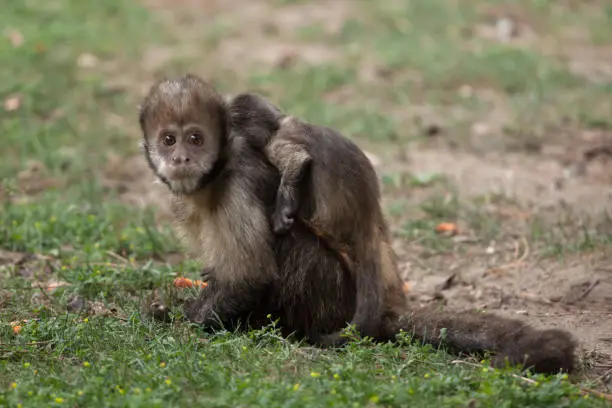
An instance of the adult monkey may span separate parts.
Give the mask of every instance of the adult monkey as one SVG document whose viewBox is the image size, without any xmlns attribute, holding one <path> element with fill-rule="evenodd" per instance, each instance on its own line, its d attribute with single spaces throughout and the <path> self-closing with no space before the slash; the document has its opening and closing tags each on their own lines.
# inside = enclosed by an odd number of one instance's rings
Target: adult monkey
<svg viewBox="0 0 612 408">
<path fill-rule="evenodd" d="M 390 241 L 387 225 L 382 214 L 376 174 L 365 156 L 354 144 L 332 129 L 309 124 L 284 114 L 265 99 L 251 94 L 241 94 L 227 101 L 207 82 L 193 75 L 157 82 L 144 99 L 139 118 L 144 140 L 144 151 L 151 169 L 170 190 L 178 234 L 206 266 L 209 283 L 185 308 L 187 319 L 207 326 L 245 324 L 257 327 L 265 323 L 267 314 L 278 316 L 283 334 L 294 333 L 318 344 L 327 345 L 343 342 L 339 332 L 350 322 L 355 323 L 359 332 L 379 340 L 392 339 L 400 328 L 433 345 L 444 343 L 461 352 L 495 352 L 494 365 L 522 363 L 538 372 L 550 373 L 573 370 L 575 344 L 570 334 L 560 330 L 537 330 L 519 321 L 488 314 L 438 312 L 431 310 L 408 310 Z M 325 231 L 328 235 L 322 237 L 316 232 Z"/>
</svg>

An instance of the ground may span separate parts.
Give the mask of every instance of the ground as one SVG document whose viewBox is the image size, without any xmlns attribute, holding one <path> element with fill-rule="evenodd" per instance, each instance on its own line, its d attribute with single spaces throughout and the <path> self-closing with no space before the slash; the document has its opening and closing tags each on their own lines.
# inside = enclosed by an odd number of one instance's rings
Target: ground
<svg viewBox="0 0 612 408">
<path fill-rule="evenodd" d="M 612 367 L 612 225 L 607 215 L 612 204 L 612 7 L 601 1 L 393 1 L 377 4 L 365 1 L 233 0 L 144 0 L 140 3 L 112 1 L 96 6 L 63 0 L 43 6 L 29 4 L 10 6 L 0 48 L 0 62 L 8 68 L 0 74 L 3 136 L 0 195 L 5 211 L 0 214 L 0 312 L 3 322 L 21 322 L 18 336 L 9 323 L 2 328 L 0 356 L 8 374 L 0 374 L 0 402 L 28 405 L 28 401 L 98 403 L 106 391 L 121 404 L 160 404 L 163 399 L 195 398 L 221 407 L 236 397 L 244 404 L 312 403 L 318 392 L 327 392 L 324 404 L 360 404 L 444 403 L 454 406 L 493 406 L 496 397 L 507 398 L 511 406 L 543 406 L 563 400 L 565 404 L 596 404 L 596 398 L 578 400 L 562 379 L 518 396 L 513 372 L 497 378 L 421 348 L 396 349 L 361 344 L 371 354 L 350 349 L 348 360 L 320 357 L 312 350 L 287 344 L 266 331 L 248 336 L 195 340 L 189 327 L 176 323 L 170 329 L 137 319 L 139 302 L 154 296 L 178 296 L 168 286 L 176 274 L 197 276 L 198 266 L 184 258 L 170 231 L 165 189 L 155 183 L 138 148 L 137 105 L 149 86 L 159 77 L 192 72 L 213 79 L 224 92 L 256 91 L 268 96 L 288 112 L 341 131 L 367 152 L 381 177 L 383 202 L 413 306 L 436 302 L 453 309 L 476 308 L 525 320 L 536 326 L 569 328 L 580 341 L 581 374 L 574 380 L 586 388 L 606 389 Z M 109 359 L 130 362 L 135 378 L 108 363 Z M 99 388 L 86 386 L 84 371 L 94 371 Z M 133 359 L 114 350 L 127 342 L 135 350 Z M 429 382 L 400 375 L 403 371 L 437 378 Z M 262 358 L 280 371 L 272 376 L 256 359 Z M 185 370 L 209 379 L 199 394 L 196 379 Z M 342 383 L 317 383 L 320 372 Z M 243 359 L 250 369 L 237 380 L 228 373 L 244 370 Z M 435 232 L 442 222 L 454 227 L 450 233 Z M 383 388 L 364 383 L 382 375 Z M 39 371 L 47 377 L 44 387 L 25 389 L 41 382 Z M 184 355 L 170 352 L 179 343 Z M 274 386 L 274 375 L 284 378 Z"/>
</svg>

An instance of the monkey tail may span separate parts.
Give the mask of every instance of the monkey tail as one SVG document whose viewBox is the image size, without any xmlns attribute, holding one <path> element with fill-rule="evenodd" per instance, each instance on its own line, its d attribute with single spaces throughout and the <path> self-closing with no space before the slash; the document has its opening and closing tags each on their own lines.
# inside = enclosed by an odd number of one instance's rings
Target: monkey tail
<svg viewBox="0 0 612 408">
<path fill-rule="evenodd" d="M 537 373 L 554 374 L 562 371 L 568 373 L 574 370 L 576 342 L 569 332 L 557 329 L 536 329 L 519 320 L 506 318 L 496 315 L 471 312 L 443 312 L 424 308 L 400 317 L 398 328 L 418 339 L 435 346 L 446 346 L 457 352 L 476 353 L 488 352 L 492 354 L 492 365 L 499 368 L 520 365 Z"/>
</svg>

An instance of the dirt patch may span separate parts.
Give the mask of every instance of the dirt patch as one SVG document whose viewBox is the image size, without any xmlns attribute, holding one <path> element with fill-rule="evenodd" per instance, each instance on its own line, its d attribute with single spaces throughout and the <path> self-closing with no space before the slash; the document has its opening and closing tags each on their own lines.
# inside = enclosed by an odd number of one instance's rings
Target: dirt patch
<svg viewBox="0 0 612 408">
<path fill-rule="evenodd" d="M 523 320 L 535 325 L 564 328 L 576 333 L 585 351 L 598 351 L 612 356 L 612 271 L 609 267 L 612 258 L 579 256 L 565 262 L 541 261 L 529 257 L 519 262 L 499 263 L 494 254 L 482 253 L 466 259 L 444 258 L 422 264 L 412 263 L 408 265 L 407 276 L 412 283 L 411 296 L 414 302 L 427 303 L 441 298 L 450 310 L 476 307 Z M 452 275 L 456 275 L 448 289 L 440 291 L 439 287 Z M 428 264 L 432 264 L 431 268 L 422 268 Z"/>
<path fill-rule="evenodd" d="M 580 175 L 572 174 L 571 166 L 565 166 L 558 161 L 536 157 L 504 153 L 492 153 L 479 157 L 463 152 L 426 149 L 419 149 L 401 153 L 403 161 L 399 161 L 395 152 L 376 152 L 383 154 L 382 159 L 383 165 L 382 171 L 390 173 L 410 173 L 414 174 L 431 173 L 444 175 L 456 183 L 459 194 L 464 197 L 479 196 L 492 193 L 506 196 L 527 205 L 543 209 L 568 205 L 580 212 L 595 214 L 612 210 L 612 183 L 608 183 L 606 179 L 602 180 L 602 163 L 586 164 Z M 606 161 L 605 166 L 612 164 Z"/>
<path fill-rule="evenodd" d="M 568 60 L 568 65 L 572 73 L 587 78 L 593 82 L 604 83 L 609 83 L 612 78 L 612 46 L 591 46 L 585 47 L 583 44 L 567 47 L 564 51 L 564 55 Z"/>
<path fill-rule="evenodd" d="M 271 1 L 258 1 L 246 2 L 238 0 L 227 1 L 201 0 L 182 1 L 178 6 L 175 2 L 159 0 L 145 0 L 144 3 L 158 10 L 168 22 L 181 25 L 189 42 L 200 42 L 206 38 L 217 44 L 206 50 L 193 46 L 191 50 L 183 50 L 180 55 L 202 55 L 202 58 L 194 58 L 193 69 L 199 72 L 210 73 L 220 70 L 226 71 L 230 69 L 237 75 L 244 74 L 250 68 L 265 66 L 282 66 L 289 61 L 300 60 L 316 65 L 336 59 L 336 52 L 329 44 L 296 40 L 299 30 L 305 25 L 318 25 L 325 34 L 334 34 L 340 31 L 345 20 L 353 10 L 346 1 L 340 0 L 330 3 L 314 2 L 281 6 Z M 169 61 L 169 49 L 163 48 L 158 51 L 163 56 L 158 58 L 155 49 L 149 51 L 148 58 L 152 60 Z M 217 32 L 210 31 L 210 24 L 218 24 Z"/>
</svg>

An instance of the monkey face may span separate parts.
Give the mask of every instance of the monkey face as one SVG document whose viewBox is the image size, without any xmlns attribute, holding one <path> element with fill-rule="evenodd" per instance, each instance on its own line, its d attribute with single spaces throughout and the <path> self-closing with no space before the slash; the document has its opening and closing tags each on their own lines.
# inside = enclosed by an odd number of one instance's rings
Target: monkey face
<svg viewBox="0 0 612 408">
<path fill-rule="evenodd" d="M 153 87 L 144 102 L 140 115 L 140 122 L 144 137 L 145 153 L 150 166 L 159 178 L 163 182 L 176 194 L 193 194 L 204 186 L 218 169 L 223 150 L 226 143 L 228 126 L 226 109 L 222 97 L 207 83 L 191 76 L 186 76 L 178 79 L 164 81 Z"/>
<path fill-rule="evenodd" d="M 202 180 L 206 178 L 211 173 L 219 155 L 219 145 L 217 136 L 208 132 L 203 126 L 195 124 L 188 125 L 183 127 L 173 124 L 160 129 L 155 136 L 149 143 L 150 159 L 156 170 L 157 175 L 165 182 L 172 191 L 183 194 L 191 194 L 197 191 L 203 184 Z"/>
</svg>

